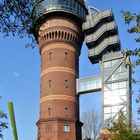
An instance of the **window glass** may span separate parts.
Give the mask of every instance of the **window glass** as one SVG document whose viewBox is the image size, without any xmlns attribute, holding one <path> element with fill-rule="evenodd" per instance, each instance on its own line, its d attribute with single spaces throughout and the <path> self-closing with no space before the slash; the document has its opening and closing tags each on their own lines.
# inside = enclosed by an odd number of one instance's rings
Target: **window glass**
<svg viewBox="0 0 140 140">
<path fill-rule="evenodd" d="M 127 95 L 126 94 L 126 88 L 122 89 L 119 89 L 119 96 Z"/>
<path fill-rule="evenodd" d="M 125 64 L 122 64 L 119 68 L 119 72 L 125 72 L 126 71 L 126 67 Z"/>
<path fill-rule="evenodd" d="M 113 60 L 112 63 L 112 67 L 117 64 L 119 60 Z"/>
<path fill-rule="evenodd" d="M 104 87 L 104 91 L 108 91 L 109 90 L 105 85 Z"/>
<path fill-rule="evenodd" d="M 110 68 L 111 66 L 111 61 L 106 62 L 104 64 L 104 68 L 107 69 L 105 68 Z"/>
<path fill-rule="evenodd" d="M 110 119 L 111 115 L 112 114 L 105 114 L 104 116 L 104 120 L 106 120 Z"/>
<path fill-rule="evenodd" d="M 105 115 L 107 113 L 111 113 L 111 107 L 105 107 L 104 110 Z"/>
<path fill-rule="evenodd" d="M 125 79 L 127 77 L 126 72 L 122 73 L 119 73 L 119 79 Z"/>
<path fill-rule="evenodd" d="M 64 125 L 64 132 L 70 132 L 70 126 L 68 125 Z"/>
<path fill-rule="evenodd" d="M 112 113 L 111 117 L 112 116 L 113 119 L 115 117 L 116 113 Z"/>
<path fill-rule="evenodd" d="M 106 88 L 108 88 L 108 90 L 111 90 L 112 88 L 112 84 L 108 84 L 107 83 Z"/>
<path fill-rule="evenodd" d="M 119 87 L 118 83 L 112 83 L 112 89 L 118 89 L 118 85 Z"/>
<path fill-rule="evenodd" d="M 124 105 L 119 105 L 121 106 L 117 106 L 119 107 L 119 111 L 123 111 L 122 110 L 124 107 Z"/>
<path fill-rule="evenodd" d="M 122 111 L 125 112 L 126 112 L 126 106 L 125 106 Z"/>
<path fill-rule="evenodd" d="M 75 0 L 71 3 L 73 3 L 73 7 L 72 5 L 73 10 L 77 11 L 77 2 Z"/>
<path fill-rule="evenodd" d="M 112 81 L 117 80 L 118 80 L 118 74 L 114 74 L 111 76 L 112 80 Z"/>
<path fill-rule="evenodd" d="M 119 88 L 123 88 L 126 87 L 126 81 L 124 82 L 119 82 Z"/>
<path fill-rule="evenodd" d="M 126 102 L 126 96 L 121 96 L 121 98 L 122 102 Z"/>
<path fill-rule="evenodd" d="M 115 120 L 118 120 L 118 114 L 116 114 Z"/>
<path fill-rule="evenodd" d="M 112 91 L 108 90 L 110 91 L 106 91 L 105 93 L 105 97 L 109 97 L 112 96 Z"/>
<path fill-rule="evenodd" d="M 118 112 L 118 106 L 113 106 L 112 108 L 112 112 Z"/>
</svg>

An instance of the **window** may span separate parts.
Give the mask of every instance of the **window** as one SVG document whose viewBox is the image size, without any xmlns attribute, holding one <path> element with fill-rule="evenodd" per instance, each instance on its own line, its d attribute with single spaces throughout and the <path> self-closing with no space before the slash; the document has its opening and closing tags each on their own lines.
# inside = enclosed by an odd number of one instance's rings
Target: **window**
<svg viewBox="0 0 140 140">
<path fill-rule="evenodd" d="M 49 52 L 49 60 L 53 59 L 52 58 L 52 52 Z"/>
<path fill-rule="evenodd" d="M 68 80 L 65 80 L 65 88 L 68 88 Z"/>
<path fill-rule="evenodd" d="M 46 125 L 46 131 L 48 134 L 49 130 L 49 125 Z"/>
<path fill-rule="evenodd" d="M 104 68 L 107 69 L 105 68 L 110 68 L 111 66 L 111 61 L 107 61 L 109 62 L 104 62 Z"/>
<path fill-rule="evenodd" d="M 50 89 L 52 85 L 52 80 L 49 80 L 48 82 Z"/>
<path fill-rule="evenodd" d="M 52 131 L 52 124 L 47 124 L 46 127 L 46 132 L 48 133 Z"/>
<path fill-rule="evenodd" d="M 64 132 L 70 132 L 70 126 L 68 125 L 64 125 Z"/>
<path fill-rule="evenodd" d="M 126 81 L 122 82 L 119 82 L 119 88 L 125 88 L 126 86 Z"/>
<path fill-rule="evenodd" d="M 48 108 L 48 114 L 50 117 L 50 114 L 51 108 Z"/>
<path fill-rule="evenodd" d="M 67 60 L 68 56 L 67 58 L 68 54 L 67 51 L 66 53 L 65 51 L 65 60 Z"/>
</svg>

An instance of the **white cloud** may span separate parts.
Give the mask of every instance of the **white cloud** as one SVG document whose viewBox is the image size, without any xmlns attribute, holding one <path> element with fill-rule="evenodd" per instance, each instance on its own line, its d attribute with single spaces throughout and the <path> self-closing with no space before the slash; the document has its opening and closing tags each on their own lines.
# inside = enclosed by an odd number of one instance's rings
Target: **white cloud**
<svg viewBox="0 0 140 140">
<path fill-rule="evenodd" d="M 17 72 L 15 72 L 12 74 L 16 77 L 17 77 L 21 75 Z"/>
</svg>

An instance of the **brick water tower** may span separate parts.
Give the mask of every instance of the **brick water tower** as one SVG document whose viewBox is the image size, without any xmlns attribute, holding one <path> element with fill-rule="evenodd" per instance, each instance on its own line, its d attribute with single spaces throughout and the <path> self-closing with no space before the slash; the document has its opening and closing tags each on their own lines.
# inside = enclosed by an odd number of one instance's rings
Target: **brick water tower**
<svg viewBox="0 0 140 140">
<path fill-rule="evenodd" d="M 84 22 L 87 12 L 85 5 L 83 0 L 37 0 L 34 6 L 33 13 L 34 25 L 33 23 L 34 35 L 38 38 L 39 47 L 41 58 L 41 69 L 40 100 L 40 117 L 37 123 L 38 129 L 38 140 L 81 140 L 81 128 L 82 124 L 79 120 L 79 98 L 76 93 L 76 79 L 79 75 L 79 57 L 83 40 L 82 27 L 82 23 Z"/>
</svg>

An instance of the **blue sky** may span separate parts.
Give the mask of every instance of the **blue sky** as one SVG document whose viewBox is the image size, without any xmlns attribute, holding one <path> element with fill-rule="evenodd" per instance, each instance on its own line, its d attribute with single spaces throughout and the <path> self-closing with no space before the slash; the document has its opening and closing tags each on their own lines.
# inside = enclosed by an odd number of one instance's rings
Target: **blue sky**
<svg viewBox="0 0 140 140">
<path fill-rule="evenodd" d="M 17 127 L 20 140 L 37 140 L 37 128 L 35 124 L 39 117 L 39 103 L 40 81 L 40 58 L 38 49 L 36 46 L 34 49 L 28 48 L 25 49 L 25 44 L 28 43 L 28 38 L 21 39 L 17 37 L 13 37 L 3 38 L 3 34 L 0 34 L 0 67 L 1 65 L 0 74 L 0 95 L 3 97 L 0 101 L 0 109 L 4 110 L 9 116 L 8 112 L 7 103 L 10 101 L 14 102 L 14 106 L 16 118 Z M 118 27 L 120 40 L 121 40 L 122 48 L 126 49 L 127 48 L 139 47 L 139 45 L 135 43 L 134 38 L 136 37 L 133 35 L 130 36 L 126 31 L 129 25 L 125 25 L 121 17 L 121 10 L 129 10 L 134 13 L 139 11 L 140 4 L 140 0 L 87 0 L 87 4 L 95 7 L 101 10 L 106 10 L 111 7 L 113 10 Z M 87 49 L 84 42 L 80 58 L 80 77 L 84 77 L 100 73 L 98 65 L 92 65 L 87 57 Z M 100 111 L 101 109 L 101 94 L 96 93 L 95 95 L 91 94 L 80 97 L 80 106 L 81 104 L 80 110 L 81 112 L 93 109 L 94 108 Z M 13 140 L 11 127 L 9 124 L 9 129 L 4 132 L 4 140 Z M 133 113 L 136 114 L 136 105 L 134 101 L 133 109 Z M 9 120 L 6 121 L 10 123 Z"/>
</svg>

